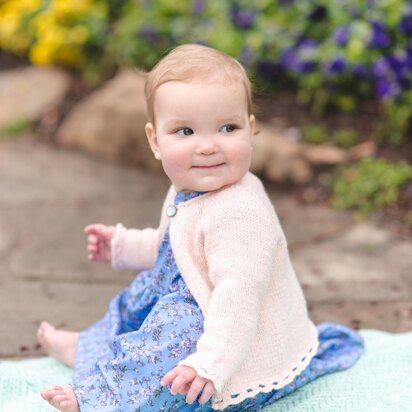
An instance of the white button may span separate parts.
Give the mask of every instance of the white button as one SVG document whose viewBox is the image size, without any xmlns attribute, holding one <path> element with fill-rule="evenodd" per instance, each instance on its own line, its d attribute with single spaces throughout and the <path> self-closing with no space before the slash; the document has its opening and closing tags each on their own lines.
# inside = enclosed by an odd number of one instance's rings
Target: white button
<svg viewBox="0 0 412 412">
<path fill-rule="evenodd" d="M 172 217 L 176 215 L 177 211 L 177 207 L 175 205 L 172 205 L 168 206 L 166 210 L 166 214 L 168 217 Z"/>
</svg>

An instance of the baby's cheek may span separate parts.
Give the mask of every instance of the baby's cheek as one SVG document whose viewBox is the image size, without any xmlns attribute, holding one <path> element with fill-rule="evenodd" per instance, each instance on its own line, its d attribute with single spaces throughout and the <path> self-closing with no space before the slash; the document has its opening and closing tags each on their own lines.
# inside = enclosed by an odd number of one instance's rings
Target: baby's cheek
<svg viewBox="0 0 412 412">
<path fill-rule="evenodd" d="M 171 167 L 175 169 L 181 169 L 186 167 L 190 162 L 191 157 L 188 154 L 181 150 L 174 150 L 169 157 L 168 161 L 169 161 Z"/>
<path fill-rule="evenodd" d="M 178 178 L 190 167 L 190 159 L 184 152 L 177 150 L 170 150 L 167 154 L 167 156 L 163 156 L 162 161 L 163 168 L 165 172 L 171 180 Z"/>
<path fill-rule="evenodd" d="M 242 143 L 236 146 L 232 151 L 232 159 L 235 164 L 241 169 L 249 169 L 252 157 L 252 152 L 251 145 L 250 143 L 242 142 Z"/>
</svg>

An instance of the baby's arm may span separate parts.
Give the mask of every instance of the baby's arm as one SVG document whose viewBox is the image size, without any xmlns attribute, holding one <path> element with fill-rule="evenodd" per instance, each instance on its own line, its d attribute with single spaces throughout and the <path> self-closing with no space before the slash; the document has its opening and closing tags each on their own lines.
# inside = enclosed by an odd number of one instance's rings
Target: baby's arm
<svg viewBox="0 0 412 412">
<path fill-rule="evenodd" d="M 165 233 L 168 222 L 166 211 L 167 206 L 171 204 L 176 193 L 172 186 L 166 197 L 162 210 L 160 224 L 157 229 L 147 228 L 142 230 L 134 229 L 126 229 L 121 223 L 117 224 L 114 236 L 111 242 L 111 255 L 112 265 L 115 270 L 121 270 L 126 268 L 130 269 L 141 270 L 152 268 L 154 266 L 158 250 L 161 240 L 161 236 Z"/>
<path fill-rule="evenodd" d="M 154 266 L 159 245 L 159 229 L 146 228 L 141 230 L 137 229 L 127 229 L 121 224 L 117 224 L 115 233 L 111 243 L 111 255 L 112 265 L 115 270 L 130 269 L 141 270 L 148 269 Z"/>
<path fill-rule="evenodd" d="M 196 352 L 179 362 L 178 365 L 191 366 L 203 377 L 212 380 L 218 393 L 222 390 L 224 385 L 242 364 L 247 355 L 257 330 L 261 304 L 265 297 L 266 289 L 275 266 L 274 249 L 282 239 L 266 212 L 247 204 L 243 204 L 236 210 L 221 210 L 219 216 L 214 216 L 204 224 L 204 240 L 209 276 L 214 288 L 208 304 L 204 322 L 204 332 L 198 341 Z"/>
<path fill-rule="evenodd" d="M 84 230 L 88 235 L 88 258 L 92 261 L 111 261 L 113 267 L 117 270 L 128 268 L 140 270 L 149 268 L 153 266 L 158 245 L 158 230 L 149 228 L 141 230 L 133 229 L 126 229 L 120 223 L 116 226 L 108 226 L 101 224 L 93 224 L 86 227 Z"/>
</svg>

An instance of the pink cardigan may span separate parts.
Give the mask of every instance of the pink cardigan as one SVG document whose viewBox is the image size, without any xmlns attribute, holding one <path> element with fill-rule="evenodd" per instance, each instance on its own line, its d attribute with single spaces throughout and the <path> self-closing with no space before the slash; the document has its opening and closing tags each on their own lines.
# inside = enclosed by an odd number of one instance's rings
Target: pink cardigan
<svg viewBox="0 0 412 412">
<path fill-rule="evenodd" d="M 170 189 L 163 207 L 159 229 L 127 230 L 119 223 L 112 241 L 112 264 L 115 269 L 132 268 L 139 270 L 150 268 L 154 265 L 160 242 L 168 225 L 170 225 L 170 240 L 177 265 L 190 291 L 199 305 L 204 316 L 204 332 L 197 344 L 197 351 L 178 363 L 193 367 L 199 375 L 212 381 L 216 389 L 212 399 L 212 408 L 221 409 L 263 392 L 284 387 L 306 368 L 317 351 L 318 341 L 317 329 L 308 317 L 305 299 L 290 261 L 286 240 L 273 207 L 259 179 L 249 172 L 238 183 L 203 195 L 177 205 L 177 213 L 172 217 L 166 216 L 166 208 L 173 203 L 176 192 Z"/>
</svg>

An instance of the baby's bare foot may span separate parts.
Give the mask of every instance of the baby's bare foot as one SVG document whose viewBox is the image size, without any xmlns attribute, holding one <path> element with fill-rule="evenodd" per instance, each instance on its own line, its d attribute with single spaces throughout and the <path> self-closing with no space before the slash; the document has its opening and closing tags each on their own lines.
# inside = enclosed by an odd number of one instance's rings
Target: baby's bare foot
<svg viewBox="0 0 412 412">
<path fill-rule="evenodd" d="M 37 333 L 37 340 L 46 352 L 51 356 L 59 360 L 69 366 L 73 368 L 75 357 L 78 337 L 78 333 L 58 329 L 46 322 L 42 322 Z"/>
<path fill-rule="evenodd" d="M 80 412 L 77 400 L 71 385 L 65 385 L 61 386 L 53 386 L 42 391 L 41 392 L 41 396 L 50 403 L 53 407 L 57 408 L 60 412 Z"/>
</svg>

